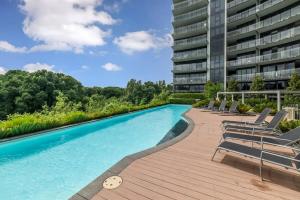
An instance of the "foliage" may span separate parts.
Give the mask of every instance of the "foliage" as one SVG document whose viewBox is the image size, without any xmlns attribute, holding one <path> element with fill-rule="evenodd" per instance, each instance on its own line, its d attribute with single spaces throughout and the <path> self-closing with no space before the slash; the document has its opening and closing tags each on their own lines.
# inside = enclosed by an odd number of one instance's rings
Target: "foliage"
<svg viewBox="0 0 300 200">
<path fill-rule="evenodd" d="M 288 90 L 293 91 L 295 91 L 300 90 L 300 75 L 297 73 L 293 73 L 290 80 L 289 79 L 288 86 L 289 84 Z"/>
<path fill-rule="evenodd" d="M 160 81 L 157 83 L 149 82 L 142 83 L 141 81 L 137 81 L 133 79 L 132 79 L 128 82 L 126 90 L 125 91 L 125 100 L 129 102 L 136 105 L 141 105 L 148 104 L 153 99 L 155 95 L 159 95 L 163 90 L 167 90 L 171 91 L 171 87 L 167 85 L 164 81 Z"/>
<path fill-rule="evenodd" d="M 252 91 L 260 91 L 264 90 L 264 81 L 262 77 L 258 75 L 254 77 L 252 81 L 252 83 L 250 89 Z"/>
<path fill-rule="evenodd" d="M 216 97 L 217 93 L 218 91 L 219 93 L 222 89 L 222 84 L 216 83 L 211 82 L 213 81 L 209 81 L 205 84 L 204 89 L 204 93 L 205 97 L 209 99 L 214 98 Z"/>
<path fill-rule="evenodd" d="M 9 137 L 38 131 L 61 126 L 85 121 L 93 119 L 97 119 L 114 115 L 144 109 L 169 103 L 169 97 L 172 89 L 170 85 L 166 85 L 164 81 L 160 81 L 156 83 L 150 82 L 141 83 L 143 82 L 130 79 L 127 88 L 109 87 L 102 88 L 98 87 L 83 87 L 80 82 L 69 76 L 62 74 L 45 71 L 41 71 L 30 73 L 18 70 L 14 71 L 10 71 L 0 77 L 0 120 L 5 120 L 0 122 L 0 138 Z"/>
<path fill-rule="evenodd" d="M 239 104 L 237 108 L 238 111 L 243 114 L 247 113 L 251 108 L 251 106 L 246 104 Z"/>
<path fill-rule="evenodd" d="M 205 97 L 203 93 L 175 93 L 170 96 L 173 98 L 183 98 L 198 99 L 204 99 Z"/>
<path fill-rule="evenodd" d="M 0 138 L 4 138 L 11 137 L 44 130 L 62 126 L 77 123 L 86 121 L 94 119 L 98 119 L 119 114 L 126 113 L 143 109 L 149 108 L 166 104 L 167 102 L 156 100 L 150 104 L 137 106 L 132 104 L 120 101 L 116 98 L 106 101 L 104 106 L 102 110 L 96 110 L 89 112 L 77 111 L 73 109 L 69 110 L 69 105 L 65 97 L 61 97 L 61 100 L 57 101 L 57 105 L 54 106 L 53 110 L 46 107 L 43 112 L 38 113 L 38 112 L 30 114 L 18 114 L 10 115 L 6 121 L 0 121 Z M 59 107 L 64 110 L 68 110 L 67 112 L 56 112 L 55 107 L 57 108 Z"/>
<path fill-rule="evenodd" d="M 191 105 L 195 103 L 195 99 L 187 98 L 170 98 L 169 101 L 170 103 L 175 104 L 187 104 Z"/>
<path fill-rule="evenodd" d="M 286 132 L 295 128 L 299 127 L 300 125 L 300 120 L 296 120 L 288 121 L 285 120 L 281 122 L 279 126 L 279 128 L 282 132 Z"/>
<path fill-rule="evenodd" d="M 271 108 L 272 109 L 271 114 L 275 114 L 277 111 L 277 104 L 274 102 L 266 102 L 268 103 L 264 103 L 256 104 L 253 108 L 253 110 L 258 113 L 262 112 L 263 110 L 263 109 L 267 108 Z"/>
<path fill-rule="evenodd" d="M 193 107 L 196 108 L 200 108 L 208 105 L 209 103 L 209 99 L 204 99 L 202 100 L 201 100 L 193 104 Z"/>
<path fill-rule="evenodd" d="M 229 92 L 235 92 L 239 90 L 238 83 L 235 79 L 231 79 L 233 80 L 229 80 L 228 84 L 228 88 L 227 88 Z"/>
</svg>

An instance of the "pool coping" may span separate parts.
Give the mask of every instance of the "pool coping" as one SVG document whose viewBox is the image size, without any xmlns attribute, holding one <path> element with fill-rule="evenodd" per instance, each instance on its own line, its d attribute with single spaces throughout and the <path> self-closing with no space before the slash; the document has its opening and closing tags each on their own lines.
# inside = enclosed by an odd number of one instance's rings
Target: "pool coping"
<svg viewBox="0 0 300 200">
<path fill-rule="evenodd" d="M 192 108 L 191 108 L 185 112 L 181 115 L 184 119 L 184 120 L 188 125 L 186 129 L 180 134 L 178 136 L 171 139 L 163 143 L 145 150 L 126 156 L 106 171 L 99 176 L 94 180 L 71 197 L 69 200 L 90 200 L 99 192 L 103 189 L 102 183 L 103 185 L 103 183 L 108 177 L 118 175 L 124 170 L 132 163 L 136 160 L 142 158 L 159 151 L 175 144 L 187 137 L 193 130 L 195 125 L 192 119 L 190 118 L 186 115 Z M 169 132 L 173 129 L 172 127 Z"/>
</svg>

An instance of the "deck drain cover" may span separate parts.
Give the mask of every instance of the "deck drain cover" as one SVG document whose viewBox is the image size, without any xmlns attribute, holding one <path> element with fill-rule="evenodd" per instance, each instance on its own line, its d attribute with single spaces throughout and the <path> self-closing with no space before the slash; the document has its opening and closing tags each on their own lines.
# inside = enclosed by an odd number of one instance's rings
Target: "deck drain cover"
<svg viewBox="0 0 300 200">
<path fill-rule="evenodd" d="M 115 189 L 119 187 L 122 184 L 122 180 L 123 181 L 121 177 L 117 176 L 112 176 L 108 178 L 103 182 L 103 188 L 111 190 L 111 189 Z"/>
</svg>

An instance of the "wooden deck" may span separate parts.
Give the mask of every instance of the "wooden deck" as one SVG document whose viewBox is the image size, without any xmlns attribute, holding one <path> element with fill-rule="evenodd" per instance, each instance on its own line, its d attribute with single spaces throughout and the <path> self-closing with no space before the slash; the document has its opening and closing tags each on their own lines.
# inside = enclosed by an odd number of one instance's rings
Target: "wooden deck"
<svg viewBox="0 0 300 200">
<path fill-rule="evenodd" d="M 269 200 L 285 199 L 294 200 L 300 199 L 300 175 L 293 171 L 289 172 L 283 169 L 277 168 L 264 167 L 264 178 L 269 181 L 260 182 L 258 165 L 257 161 L 237 156 L 233 154 L 218 153 L 214 161 L 210 161 L 221 134 L 220 122 L 225 119 L 241 120 L 242 117 L 234 116 L 222 116 L 201 111 L 196 109 L 193 109 L 186 114 L 194 121 L 195 125 L 193 132 L 183 140 L 176 144 L 160 151 L 135 161 L 119 174 L 123 179 L 123 184 L 118 188 L 114 190 L 110 190 L 102 189 L 92 200 L 164 200 L 168 199 L 177 200 L 195 200 L 200 199 L 207 200 L 214 199 L 239 200 L 243 199 L 260 200 L 262 199 Z M 250 119 L 254 117 L 246 117 Z"/>
</svg>

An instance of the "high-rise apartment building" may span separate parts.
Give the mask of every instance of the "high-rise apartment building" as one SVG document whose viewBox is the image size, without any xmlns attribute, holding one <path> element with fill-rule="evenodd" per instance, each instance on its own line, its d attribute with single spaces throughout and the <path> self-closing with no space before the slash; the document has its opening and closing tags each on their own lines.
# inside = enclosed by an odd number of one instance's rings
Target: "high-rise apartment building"
<svg viewBox="0 0 300 200">
<path fill-rule="evenodd" d="M 174 77 L 174 90 L 177 92 L 197 92 L 202 90 L 205 83 L 209 80 L 223 83 L 233 79 L 238 81 L 241 90 L 249 90 L 252 79 L 255 75 L 259 75 L 264 79 L 266 89 L 283 89 L 287 87 L 287 83 L 293 72 L 300 73 L 300 0 L 230 0 L 227 2 L 223 0 L 174 0 L 173 12 L 174 18 L 173 22 L 174 30 L 174 55 L 173 59 L 174 65 L 173 71 Z"/>
</svg>

